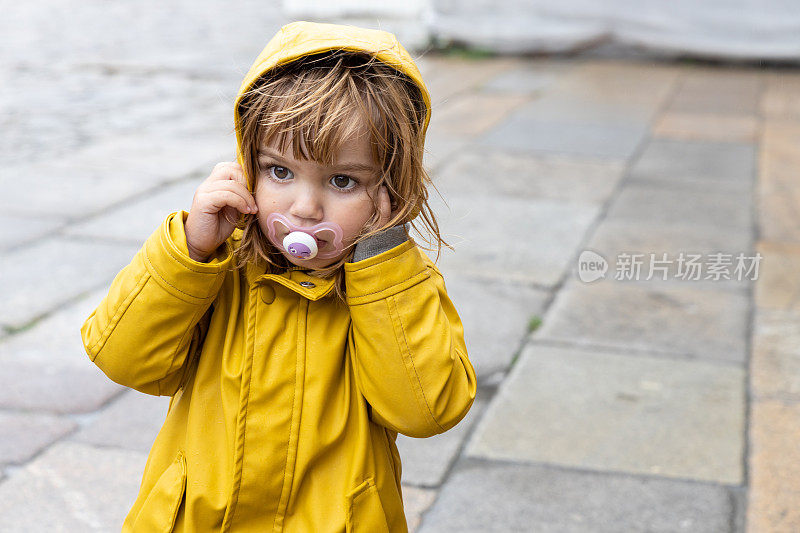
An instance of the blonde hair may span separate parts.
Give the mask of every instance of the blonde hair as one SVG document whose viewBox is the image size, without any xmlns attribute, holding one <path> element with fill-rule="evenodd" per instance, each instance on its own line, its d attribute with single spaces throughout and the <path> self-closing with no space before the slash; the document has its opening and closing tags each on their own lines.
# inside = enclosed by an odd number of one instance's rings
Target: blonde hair
<svg viewBox="0 0 800 533">
<path fill-rule="evenodd" d="M 437 220 L 428 203 L 428 186 L 434 186 L 423 165 L 426 106 L 415 84 L 405 75 L 367 54 L 344 51 L 334 51 L 305 57 L 273 70 L 258 80 L 240 99 L 238 108 L 242 164 L 251 191 L 255 191 L 258 173 L 258 147 L 275 144 L 283 153 L 291 146 L 295 159 L 312 160 L 331 165 L 343 142 L 356 133 L 362 124 L 367 127 L 371 141 L 373 159 L 382 172 L 371 195 L 375 209 L 355 243 L 393 225 L 408 223 L 425 239 L 427 249 L 437 251 L 437 258 L 442 246 L 450 247 L 441 237 Z M 266 262 L 267 272 L 274 273 L 293 267 L 271 243 L 260 228 L 255 214 L 242 216 L 239 226 L 244 232 L 236 252 L 239 267 L 252 262 Z M 352 250 L 341 259 L 328 267 L 309 273 L 319 277 L 335 276 L 335 293 L 344 300 L 343 264 L 352 258 Z M 383 227 L 377 227 L 379 216 L 377 186 L 386 185 L 395 216 Z"/>
</svg>

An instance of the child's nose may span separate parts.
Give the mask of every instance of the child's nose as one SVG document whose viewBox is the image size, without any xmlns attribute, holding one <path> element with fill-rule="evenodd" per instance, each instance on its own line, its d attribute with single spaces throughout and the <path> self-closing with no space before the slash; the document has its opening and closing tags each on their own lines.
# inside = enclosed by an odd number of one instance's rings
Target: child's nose
<svg viewBox="0 0 800 533">
<path fill-rule="evenodd" d="M 317 222 L 321 220 L 323 215 L 322 203 L 318 193 L 310 188 L 302 187 L 298 190 L 290 209 L 290 214 L 301 222 Z"/>
</svg>

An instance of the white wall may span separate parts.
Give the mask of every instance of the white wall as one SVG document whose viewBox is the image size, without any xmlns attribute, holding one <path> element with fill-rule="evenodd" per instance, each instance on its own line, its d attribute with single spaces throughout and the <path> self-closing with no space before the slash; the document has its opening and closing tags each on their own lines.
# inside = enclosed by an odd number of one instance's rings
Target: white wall
<svg viewBox="0 0 800 533">
<path fill-rule="evenodd" d="M 396 0 L 378 1 L 356 0 L 330 0 L 323 2 L 308 0 L 284 0 L 285 14 L 290 18 L 359 24 L 394 31 L 407 48 L 423 49 L 433 37 L 444 43 L 453 41 L 502 52 L 552 52 L 572 50 L 608 40 L 665 51 L 699 56 L 741 59 L 800 59 L 800 0 Z"/>
</svg>

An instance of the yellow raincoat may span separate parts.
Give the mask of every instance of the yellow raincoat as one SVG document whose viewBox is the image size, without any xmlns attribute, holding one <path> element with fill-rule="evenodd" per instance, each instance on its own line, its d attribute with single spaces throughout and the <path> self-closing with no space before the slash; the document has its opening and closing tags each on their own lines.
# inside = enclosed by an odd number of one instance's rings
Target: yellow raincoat
<svg viewBox="0 0 800 533">
<path fill-rule="evenodd" d="M 476 393 L 476 377 L 465 348 L 461 322 L 445 290 L 440 272 L 411 240 L 374 256 L 345 266 L 347 305 L 340 303 L 332 293 L 332 281 L 313 278 L 299 269 L 270 275 L 255 265 L 232 271 L 232 254 L 241 236 L 239 229 L 203 264 L 189 258 L 184 231 L 186 212 L 171 214 L 113 281 L 108 294 L 80 329 L 88 356 L 114 381 L 149 394 L 172 396 L 167 417 L 148 458 L 139 494 L 124 523 L 123 531 L 150 532 L 267 532 L 407 532 L 401 493 L 401 462 L 395 443 L 397 432 L 413 437 L 429 437 L 454 427 L 470 409 Z M 243 83 L 240 96 L 258 76 L 277 65 L 311 53 L 340 48 L 369 51 L 410 76 L 421 87 L 430 111 L 428 95 L 412 59 L 391 34 L 357 28 L 300 22 L 285 26 L 262 52 Z"/>
</svg>

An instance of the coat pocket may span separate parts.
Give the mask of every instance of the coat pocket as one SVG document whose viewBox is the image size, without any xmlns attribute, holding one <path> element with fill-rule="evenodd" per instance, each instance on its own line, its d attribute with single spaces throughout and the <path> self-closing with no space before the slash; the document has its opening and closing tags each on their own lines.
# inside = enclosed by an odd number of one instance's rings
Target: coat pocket
<svg viewBox="0 0 800 533">
<path fill-rule="evenodd" d="M 376 487 L 372 479 L 368 478 L 346 496 L 346 533 L 389 533 L 384 510 Z"/>
<path fill-rule="evenodd" d="M 137 532 L 158 532 L 168 533 L 172 532 L 178 512 L 184 496 L 186 481 L 186 464 L 183 452 L 179 452 L 176 458 L 162 474 L 148 495 L 134 523 L 132 531 Z"/>
</svg>

